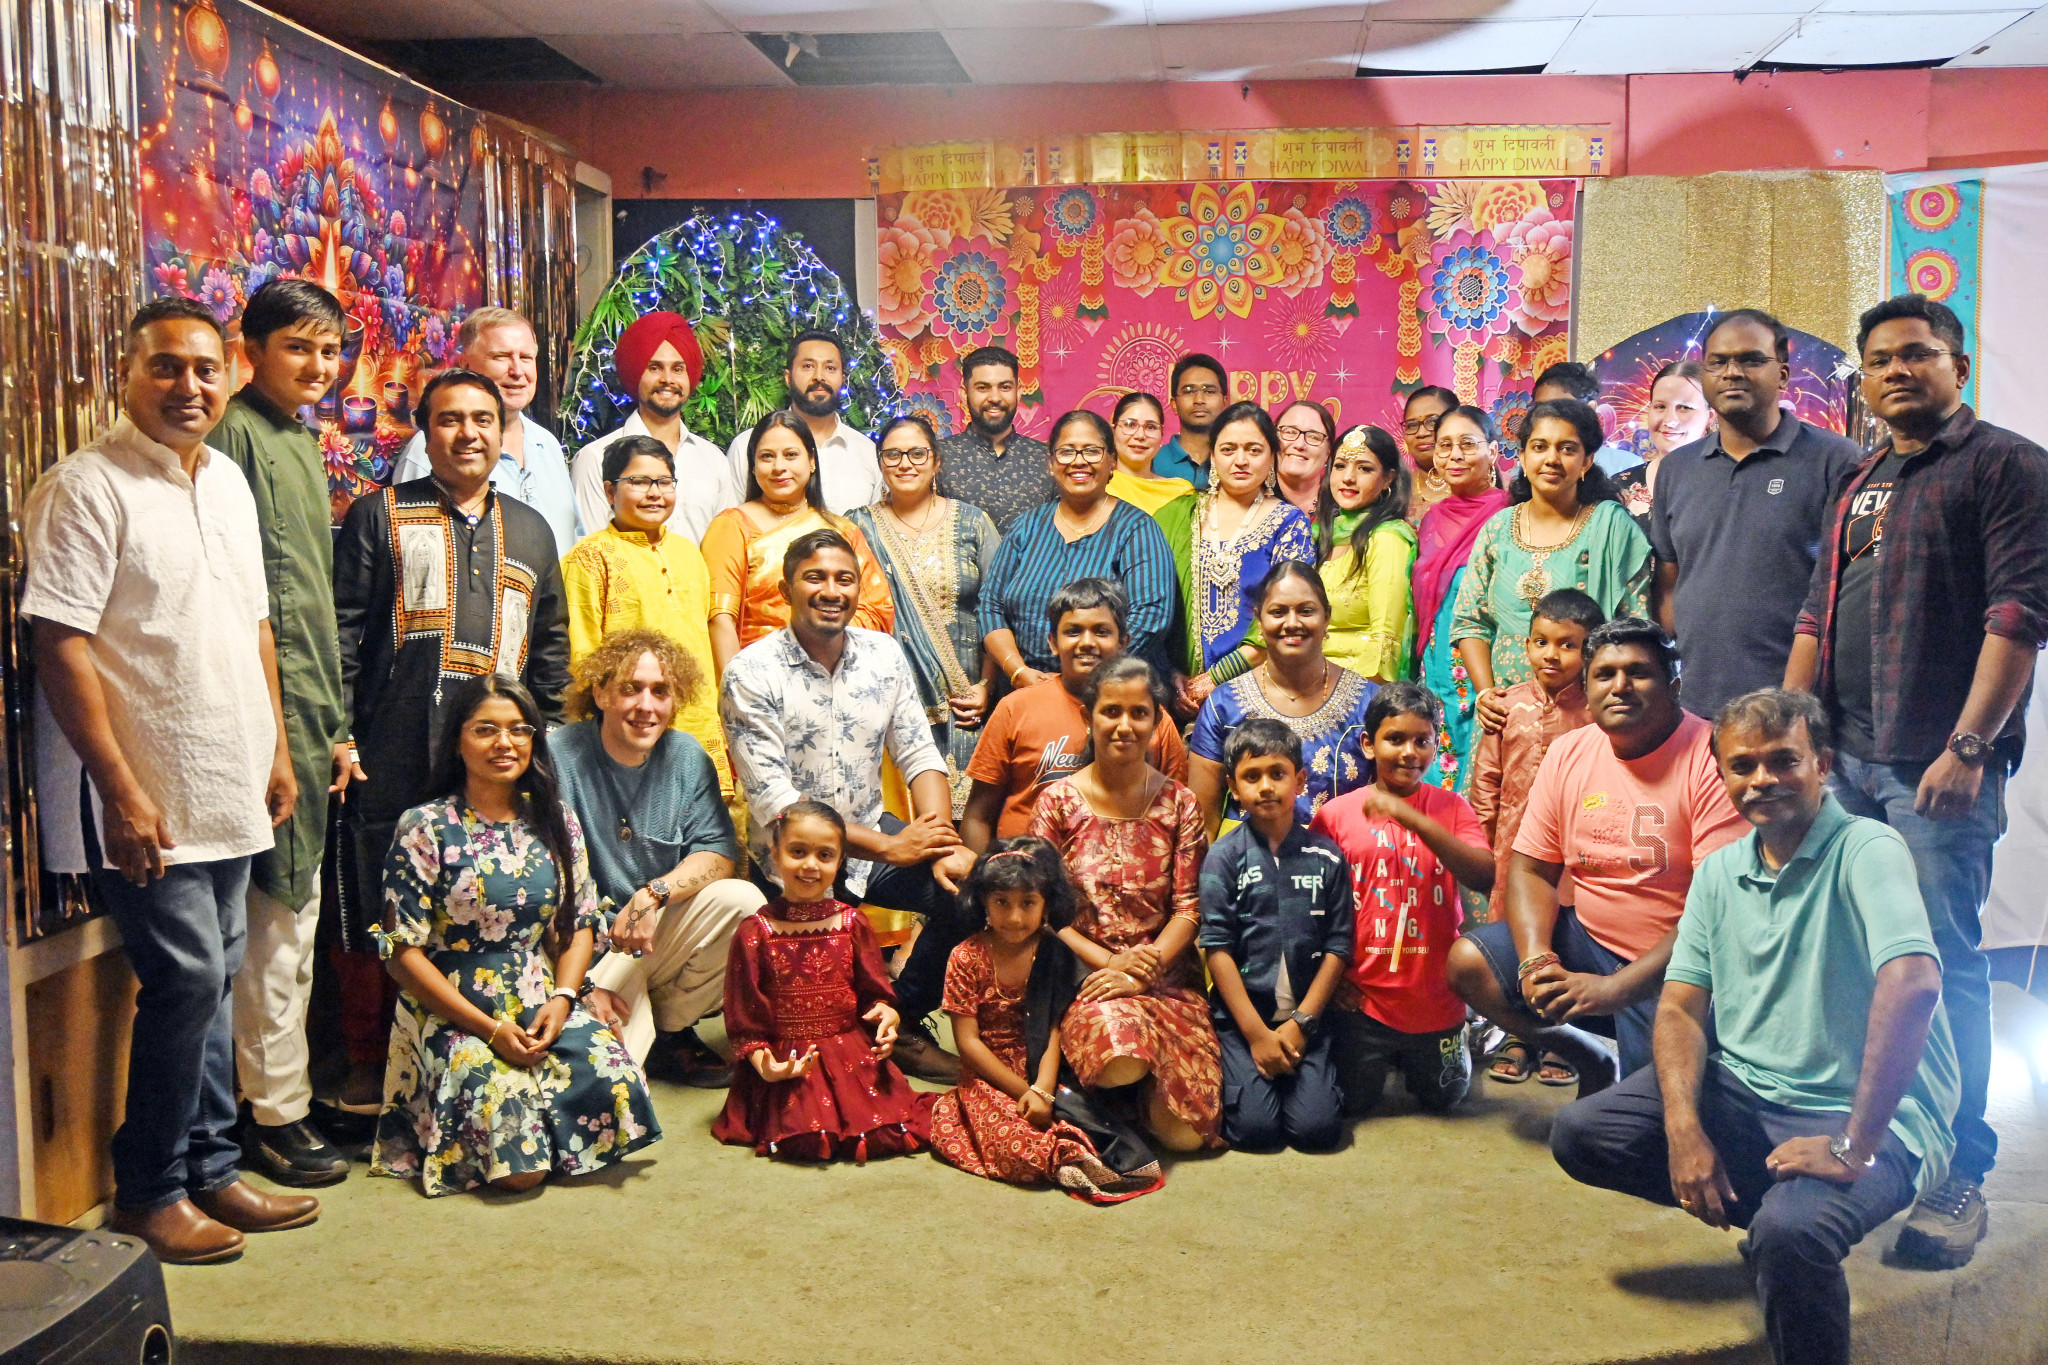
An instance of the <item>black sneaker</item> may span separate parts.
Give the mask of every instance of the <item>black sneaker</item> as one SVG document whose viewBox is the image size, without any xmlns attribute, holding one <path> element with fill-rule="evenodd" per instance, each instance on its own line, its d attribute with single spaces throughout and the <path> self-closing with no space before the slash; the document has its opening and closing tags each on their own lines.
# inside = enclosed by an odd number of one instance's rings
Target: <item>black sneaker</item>
<svg viewBox="0 0 2048 1365">
<path fill-rule="evenodd" d="M 693 1028 L 687 1028 L 677 1033 L 659 1038 L 648 1059 L 647 1071 L 650 1078 L 663 1080 L 694 1088 L 723 1089 L 731 1085 L 732 1067 L 718 1053 L 702 1041 Z"/>
<path fill-rule="evenodd" d="M 1979 1182 L 1952 1174 L 1943 1184 L 1916 1203 L 1896 1242 L 1896 1252 L 1903 1261 L 1925 1269 L 1953 1269 L 1962 1267 L 1972 1259 L 1976 1246 L 1988 1233 L 1988 1212 Z"/>
<path fill-rule="evenodd" d="M 278 1184 L 301 1188 L 320 1187 L 342 1182 L 349 1173 L 349 1161 L 304 1120 L 272 1127 L 249 1122 L 245 1128 L 244 1153 L 247 1168 Z"/>
</svg>

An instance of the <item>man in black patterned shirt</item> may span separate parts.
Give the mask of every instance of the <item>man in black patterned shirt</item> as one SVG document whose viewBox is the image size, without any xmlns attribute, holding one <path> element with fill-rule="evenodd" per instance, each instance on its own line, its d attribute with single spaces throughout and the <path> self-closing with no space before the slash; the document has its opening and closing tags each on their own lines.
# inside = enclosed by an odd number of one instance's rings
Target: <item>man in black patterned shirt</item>
<svg viewBox="0 0 2048 1365">
<path fill-rule="evenodd" d="M 1045 443 L 1013 430 L 1019 394 L 1017 356 L 1002 347 L 990 346 L 974 350 L 961 359 L 962 390 L 969 426 L 940 442 L 941 463 L 935 486 L 938 493 L 983 509 L 1005 534 L 1019 515 L 1056 498 L 1056 487 L 1047 471 L 1048 451 Z"/>
</svg>

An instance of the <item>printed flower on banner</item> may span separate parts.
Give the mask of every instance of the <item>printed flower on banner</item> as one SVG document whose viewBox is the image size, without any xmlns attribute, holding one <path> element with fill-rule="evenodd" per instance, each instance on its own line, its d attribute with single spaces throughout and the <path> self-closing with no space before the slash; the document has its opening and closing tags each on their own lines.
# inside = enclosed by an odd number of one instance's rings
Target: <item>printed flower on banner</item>
<svg viewBox="0 0 2048 1365">
<path fill-rule="evenodd" d="M 1525 371 L 1518 368 L 1517 372 L 1531 376 L 1539 375 L 1552 365 L 1566 361 L 1569 357 L 1567 335 L 1560 331 L 1537 342 L 1528 354 L 1528 366 Z"/>
<path fill-rule="evenodd" d="M 1098 207 L 1094 194 L 1085 187 L 1071 186 L 1061 191 L 1045 208 L 1045 221 L 1048 228 L 1069 240 L 1077 240 L 1086 235 L 1097 221 Z"/>
<path fill-rule="evenodd" d="M 233 318 L 240 305 L 234 278 L 229 272 L 218 267 L 208 268 L 204 275 L 198 297 L 220 322 L 224 324 Z"/>
<path fill-rule="evenodd" d="M 1399 232 L 1424 220 L 1428 212 L 1429 200 L 1427 192 L 1415 184 L 1403 181 L 1395 183 L 1387 193 L 1384 216 L 1387 232 Z"/>
<path fill-rule="evenodd" d="M 1160 324 L 1148 322 L 1125 326 L 1101 352 L 1098 376 L 1103 387 L 1119 394 L 1135 390 L 1160 395 L 1169 393 L 1171 367 L 1188 346 L 1181 334 Z"/>
<path fill-rule="evenodd" d="M 1172 251 L 1161 222 L 1149 208 L 1139 205 L 1130 218 L 1118 220 L 1112 226 L 1106 254 L 1112 280 L 1118 288 L 1131 290 L 1141 297 L 1146 297 L 1158 286 L 1167 268 Z"/>
<path fill-rule="evenodd" d="M 1290 297 L 1298 296 L 1303 289 L 1322 284 L 1326 267 L 1335 259 L 1336 251 L 1326 235 L 1320 218 L 1308 216 L 1298 208 L 1290 207 L 1280 217 L 1280 229 L 1273 242 L 1271 252 L 1276 268 L 1275 284 Z"/>
<path fill-rule="evenodd" d="M 1520 458 L 1519 434 L 1531 404 L 1532 394 L 1527 390 L 1514 389 L 1501 392 L 1492 403 L 1489 412 L 1501 441 L 1503 463 Z"/>
<path fill-rule="evenodd" d="M 943 399 L 932 393 L 914 393 L 906 396 L 904 411 L 907 415 L 923 416 L 942 439 L 952 433 L 953 416 Z"/>
<path fill-rule="evenodd" d="M 907 193 L 900 204 L 896 220 L 899 224 L 908 219 L 943 235 L 948 242 L 952 237 L 972 235 L 974 223 L 974 206 L 967 192 L 959 190 L 930 190 Z"/>
<path fill-rule="evenodd" d="M 1272 355 L 1281 363 L 1292 369 L 1307 369 L 1320 364 L 1333 353 L 1340 331 L 1318 300 L 1294 298 L 1265 310 L 1269 317 L 1266 332 Z"/>
<path fill-rule="evenodd" d="M 923 280 L 934 267 L 936 254 L 950 244 L 951 232 L 929 227 L 913 216 L 899 215 L 894 223 L 879 229 L 878 322 L 912 336 L 930 320 Z"/>
<path fill-rule="evenodd" d="M 186 269 L 182 261 L 174 260 L 154 266 L 154 274 L 159 294 L 193 297 Z"/>
<path fill-rule="evenodd" d="M 899 388 L 907 388 L 915 378 L 923 375 L 924 367 L 919 359 L 917 347 L 912 343 L 884 333 L 878 340 L 880 349 L 889 362 Z"/>
<path fill-rule="evenodd" d="M 1473 188 L 1470 204 L 1470 217 L 1475 228 L 1497 230 L 1524 218 L 1536 210 L 1547 209 L 1546 193 L 1540 182 L 1529 180 L 1501 180 L 1482 182 Z"/>
<path fill-rule="evenodd" d="M 447 360 L 446 351 L 448 338 L 446 326 L 441 316 L 437 313 L 430 312 L 426 316 L 420 330 L 422 349 L 437 365 Z"/>
<path fill-rule="evenodd" d="M 401 299 L 385 299 L 382 306 L 384 325 L 393 345 L 402 350 L 411 335 L 415 321 L 410 307 Z"/>
<path fill-rule="evenodd" d="M 1569 320 L 1573 227 L 1570 220 L 1558 220 L 1548 209 L 1540 206 L 1508 228 L 1501 239 L 1510 260 L 1520 271 L 1521 306 L 1513 313 L 1513 321 L 1524 333 L 1533 336 L 1555 323 Z"/>
<path fill-rule="evenodd" d="M 1472 218 L 1472 200 L 1477 186 L 1474 182 L 1447 180 L 1438 183 L 1429 200 L 1427 224 L 1432 235 L 1440 241 L 1456 233 L 1477 227 Z"/>
<path fill-rule="evenodd" d="M 281 277 L 282 272 L 274 262 L 266 259 L 258 259 L 248 270 L 243 282 L 245 296 L 252 295 L 269 282 Z"/>
<path fill-rule="evenodd" d="M 1454 344 L 1483 344 L 1487 338 L 1504 332 L 1510 324 L 1510 314 L 1522 306 L 1519 270 L 1504 259 L 1490 232 L 1481 231 L 1475 234 L 1460 232 L 1437 244 L 1432 253 L 1432 266 L 1425 276 L 1425 313 L 1429 330 L 1443 335 Z"/>
<path fill-rule="evenodd" d="M 1007 330 L 1007 312 L 1014 302 L 1017 278 L 987 253 L 971 247 L 957 247 L 937 267 L 928 288 L 931 329 L 936 336 L 949 336 L 961 348 L 987 344 L 991 334 Z"/>
<path fill-rule="evenodd" d="M 1348 250 L 1362 247 L 1373 234 L 1371 209 L 1363 199 L 1355 195 L 1347 195 L 1333 201 L 1324 211 L 1322 222 L 1329 238 L 1337 247 Z"/>
<path fill-rule="evenodd" d="M 1162 282 L 1177 286 L 1185 294 L 1192 316 L 1198 319 L 1226 311 L 1245 318 L 1264 287 L 1277 282 L 1279 273 L 1271 249 L 1282 228 L 1282 218 L 1264 212 L 1251 182 L 1240 182 L 1223 198 L 1208 183 L 1195 184 L 1181 215 L 1161 222 L 1174 253 Z"/>
</svg>

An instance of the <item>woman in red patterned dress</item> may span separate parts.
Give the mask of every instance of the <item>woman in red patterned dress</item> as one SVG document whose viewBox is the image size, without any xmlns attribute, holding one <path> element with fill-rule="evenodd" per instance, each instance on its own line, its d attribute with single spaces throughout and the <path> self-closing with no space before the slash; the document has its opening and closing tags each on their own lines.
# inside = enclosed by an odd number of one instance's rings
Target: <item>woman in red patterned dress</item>
<svg viewBox="0 0 2048 1365">
<path fill-rule="evenodd" d="M 1062 1049 L 1083 1084 L 1099 1091 L 1144 1084 L 1143 1122 L 1164 1147 L 1179 1152 L 1220 1145 L 1221 1070 L 1219 1046 L 1196 980 L 1196 961 L 1191 949 L 1199 923 L 1199 869 L 1207 845 L 1202 813 L 1193 792 L 1149 766 L 1145 753 L 1166 706 L 1165 688 L 1148 664 L 1127 656 L 1099 666 L 1082 696 L 1091 734 L 1086 766 L 1044 789 L 1029 831 L 1059 848 L 1081 895 L 1078 917 L 1059 936 L 1091 971 L 1059 1027 Z"/>
<path fill-rule="evenodd" d="M 900 1026 L 895 995 L 866 917 L 831 895 L 844 847 L 845 825 L 838 813 L 815 800 L 793 802 L 771 825 L 771 850 L 785 893 L 742 922 L 732 941 L 725 986 L 725 1025 L 736 1059 L 727 1105 L 712 1129 L 716 1138 L 775 1158 L 822 1161 L 911 1153 L 928 1146 L 931 1097 L 915 1092 L 889 1057 Z M 872 1040 L 862 1022 L 874 1025 Z"/>
</svg>

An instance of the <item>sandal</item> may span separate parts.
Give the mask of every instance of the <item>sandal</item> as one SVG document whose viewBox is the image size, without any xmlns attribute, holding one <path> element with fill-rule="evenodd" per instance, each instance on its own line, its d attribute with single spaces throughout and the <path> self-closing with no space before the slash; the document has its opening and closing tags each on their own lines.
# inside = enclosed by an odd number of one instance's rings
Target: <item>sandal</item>
<svg viewBox="0 0 2048 1365">
<path fill-rule="evenodd" d="M 1490 1079 L 1505 1084 L 1520 1084 L 1529 1080 L 1534 1073 L 1534 1057 L 1532 1049 L 1522 1040 L 1509 1036 L 1488 1057 L 1489 1068 L 1487 1073 Z"/>
<path fill-rule="evenodd" d="M 1563 1087 L 1577 1085 L 1580 1078 L 1578 1068 L 1557 1054 L 1546 1052 L 1543 1056 L 1536 1077 L 1539 1084 L 1552 1087 Z"/>
</svg>

